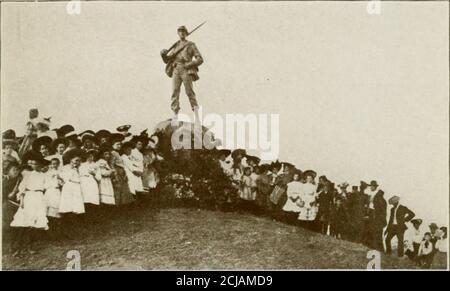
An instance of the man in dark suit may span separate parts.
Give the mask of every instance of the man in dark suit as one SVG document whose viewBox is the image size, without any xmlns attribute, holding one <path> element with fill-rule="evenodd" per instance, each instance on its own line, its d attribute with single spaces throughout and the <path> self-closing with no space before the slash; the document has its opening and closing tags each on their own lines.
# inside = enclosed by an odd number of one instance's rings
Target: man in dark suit
<svg viewBox="0 0 450 291">
<path fill-rule="evenodd" d="M 373 249 L 383 252 L 384 251 L 383 240 L 383 230 L 387 223 L 386 219 L 387 213 L 387 203 L 384 197 L 384 191 L 378 190 L 373 197 L 373 209 L 370 222 L 371 235 L 372 241 L 372 245 Z"/>
<path fill-rule="evenodd" d="M 347 207 L 349 214 L 349 239 L 354 242 L 362 242 L 364 233 L 363 234 L 364 228 L 365 204 L 366 198 L 362 192 L 358 190 L 358 186 L 352 186 L 352 191 L 349 193 L 347 201 Z"/>
<path fill-rule="evenodd" d="M 400 199 L 398 196 L 394 196 L 389 199 L 389 202 L 392 206 L 390 213 L 389 223 L 385 232 L 386 238 L 385 237 L 386 249 L 386 253 L 390 254 L 392 250 L 391 247 L 391 241 L 394 236 L 396 236 L 398 240 L 398 245 L 397 249 L 398 257 L 402 257 L 404 254 L 404 233 L 407 228 L 405 223 L 411 221 L 415 216 L 415 214 L 405 206 L 399 204 Z"/>
</svg>

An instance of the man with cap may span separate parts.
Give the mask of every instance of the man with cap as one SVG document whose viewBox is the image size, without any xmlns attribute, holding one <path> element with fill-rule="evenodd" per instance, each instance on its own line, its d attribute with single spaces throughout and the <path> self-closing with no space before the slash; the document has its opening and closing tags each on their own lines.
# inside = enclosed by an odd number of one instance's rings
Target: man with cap
<svg viewBox="0 0 450 291">
<path fill-rule="evenodd" d="M 169 71 L 173 71 L 167 75 L 172 78 L 173 88 L 173 92 L 171 98 L 171 108 L 175 115 L 174 119 L 177 120 L 179 109 L 180 111 L 179 99 L 181 84 L 183 83 L 185 90 L 190 102 L 191 107 L 195 114 L 196 121 L 199 121 L 198 109 L 198 105 L 193 88 L 193 81 L 198 80 L 198 67 L 203 63 L 203 59 L 199 51 L 194 43 L 187 40 L 188 32 L 186 26 L 180 26 L 177 31 L 180 39 L 175 45 L 174 49 L 169 54 L 167 50 L 160 51 L 163 59 L 169 66 Z M 168 61 L 168 59 L 172 59 L 174 61 Z"/>
<path fill-rule="evenodd" d="M 394 236 L 396 236 L 398 240 L 397 251 L 398 256 L 401 257 L 404 255 L 404 234 L 407 228 L 405 223 L 410 221 L 414 218 L 415 214 L 411 210 L 404 206 L 399 204 L 400 198 L 399 196 L 394 196 L 389 199 L 389 203 L 392 207 L 390 213 L 389 222 L 387 228 L 385 232 L 386 237 L 385 239 L 386 249 L 386 253 L 389 254 L 392 252 L 391 245 L 391 241 Z"/>
</svg>

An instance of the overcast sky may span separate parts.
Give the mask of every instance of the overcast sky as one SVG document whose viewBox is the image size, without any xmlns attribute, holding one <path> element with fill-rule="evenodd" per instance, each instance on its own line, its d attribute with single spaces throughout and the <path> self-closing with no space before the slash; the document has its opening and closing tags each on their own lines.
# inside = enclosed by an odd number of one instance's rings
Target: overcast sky
<svg viewBox="0 0 450 291">
<path fill-rule="evenodd" d="M 208 22 L 191 37 L 203 54 L 205 62 L 200 68 L 200 80 L 194 85 L 205 113 L 275 113 L 280 115 L 280 159 L 290 161 L 302 169 L 314 169 L 338 182 L 346 180 L 351 183 L 376 179 L 389 197 L 396 194 L 421 217 L 443 223 L 448 217 L 448 110 L 449 86 L 448 63 L 448 2 L 383 3 L 381 15 L 369 15 L 363 2 L 333 3 L 329 2 L 285 3 L 172 3 L 82 2 L 81 15 L 67 15 L 64 3 L 2 3 L 2 32 L 2 131 L 11 127 L 22 134 L 29 108 L 37 106 L 44 116 L 52 116 L 55 127 L 68 122 L 81 129 L 111 129 L 130 122 L 135 133 L 171 116 L 170 106 L 171 82 L 164 73 L 164 66 L 159 55 L 160 50 L 168 47 L 177 39 L 176 30 L 179 25 L 185 25 L 190 29 L 204 21 Z M 182 89 L 182 110 L 189 113 L 189 105 Z"/>
</svg>

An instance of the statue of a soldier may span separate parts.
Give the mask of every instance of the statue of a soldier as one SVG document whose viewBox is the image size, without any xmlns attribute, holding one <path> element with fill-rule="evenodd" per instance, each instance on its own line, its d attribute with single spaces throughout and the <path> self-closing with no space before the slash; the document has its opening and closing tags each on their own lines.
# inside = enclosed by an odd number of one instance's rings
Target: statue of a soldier
<svg viewBox="0 0 450 291">
<path fill-rule="evenodd" d="M 193 82 L 199 79 L 198 74 L 198 67 L 203 63 L 203 59 L 199 51 L 194 43 L 187 40 L 188 32 L 185 26 L 178 27 L 179 40 L 168 50 L 165 49 L 160 52 L 163 60 L 166 65 L 166 72 L 168 76 L 172 78 L 173 88 L 171 99 L 171 108 L 175 115 L 175 119 L 177 121 L 179 109 L 180 111 L 179 99 L 181 84 L 183 83 L 187 96 L 188 96 L 191 107 L 195 114 L 196 122 L 199 121 L 198 109 L 198 105 L 193 88 Z"/>
</svg>

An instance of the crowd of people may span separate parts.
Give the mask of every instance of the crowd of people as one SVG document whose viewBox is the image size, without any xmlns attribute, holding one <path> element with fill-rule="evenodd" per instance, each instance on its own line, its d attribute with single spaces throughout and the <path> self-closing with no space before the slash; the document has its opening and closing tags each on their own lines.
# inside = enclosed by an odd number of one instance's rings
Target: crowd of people
<svg viewBox="0 0 450 291">
<path fill-rule="evenodd" d="M 61 229 L 61 220 L 73 224 L 80 215 L 97 207 L 113 207 L 138 203 L 140 196 L 152 193 L 161 181 L 155 163 L 164 159 L 158 150 L 158 137 L 143 131 L 136 135 L 130 133 L 130 125 L 119 126 L 114 133 L 107 130 L 76 132 L 72 124 L 50 129 L 51 119 L 40 118 L 37 109 L 31 109 L 25 135 L 18 138 L 12 129 L 3 132 L 2 139 L 3 153 L 2 158 L 3 232 L 12 231 L 12 248 L 15 256 L 27 251 L 32 253 L 30 239 L 36 230 Z M 216 149 L 211 153 L 232 186 L 221 189 L 228 195 L 237 197 L 238 211 L 248 211 L 261 215 L 267 215 L 278 220 L 337 238 L 365 244 L 370 248 L 391 254 L 391 239 L 397 237 L 397 253 L 399 257 L 406 255 L 421 267 L 430 268 L 436 251 L 447 252 L 447 228 L 431 223 L 428 231 L 423 232 L 422 219 L 415 217 L 415 213 L 400 203 L 400 196 L 392 196 L 386 201 L 383 191 L 375 180 L 368 183 L 361 181 L 360 186 L 351 186 L 345 182 L 337 185 L 323 175 L 317 178 L 316 172 L 312 170 L 303 171 L 286 162 L 261 163 L 260 158 L 246 154 L 245 150 Z"/>
<path fill-rule="evenodd" d="M 232 152 L 228 150 L 221 150 L 219 156 L 220 165 L 230 178 L 245 208 L 256 211 L 262 211 L 276 219 L 341 239 L 364 244 L 370 248 L 389 254 L 392 252 L 391 242 L 393 238 L 397 237 L 397 255 L 402 258 L 405 254 L 422 268 L 430 268 L 436 251 L 447 252 L 447 226 L 438 227 L 436 223 L 431 223 L 427 232 L 421 225 L 424 220 L 415 217 L 415 213 L 400 203 L 400 196 L 394 195 L 386 201 L 384 192 L 375 180 L 368 183 L 361 181 L 359 186 L 350 186 L 346 181 L 337 185 L 324 176 L 319 176 L 316 184 L 316 172 L 312 170 L 301 171 L 291 164 L 277 161 L 270 164 L 261 164 L 257 157 L 245 155 L 245 151 L 237 150 Z"/>
<path fill-rule="evenodd" d="M 3 132 L 2 139 L 3 152 L 2 156 L 3 226 L 5 237 L 8 237 L 9 225 L 14 231 L 12 247 L 16 255 L 30 248 L 29 243 L 37 229 L 47 230 L 51 227 L 58 230 L 63 229 L 59 220 L 62 218 L 68 226 L 76 221 L 76 216 L 89 211 L 92 207 L 102 205 L 118 206 L 136 203 L 140 196 L 150 192 L 158 186 L 159 178 L 153 163 L 162 158 L 156 154 L 155 148 L 157 136 L 149 136 L 145 130 L 138 135 L 129 134 L 130 125 L 119 126 L 114 134 L 107 130 L 92 131 L 88 130 L 78 133 L 72 125 L 65 125 L 50 131 L 50 119 L 38 118 L 37 110 L 33 109 L 30 113 L 30 119 L 26 124 L 26 134 L 18 139 L 13 129 Z M 67 230 L 63 235 L 70 236 Z"/>
</svg>

